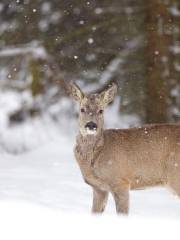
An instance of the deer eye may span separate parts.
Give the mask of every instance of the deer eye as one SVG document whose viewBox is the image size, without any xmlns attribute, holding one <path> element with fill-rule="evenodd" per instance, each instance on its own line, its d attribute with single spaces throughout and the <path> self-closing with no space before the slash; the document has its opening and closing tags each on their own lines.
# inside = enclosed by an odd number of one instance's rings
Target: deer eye
<svg viewBox="0 0 180 240">
<path fill-rule="evenodd" d="M 99 114 L 102 114 L 103 112 L 102 108 L 100 111 L 99 109 Z"/>
<path fill-rule="evenodd" d="M 81 112 L 84 113 L 85 111 L 85 109 L 83 108 L 81 108 Z"/>
</svg>

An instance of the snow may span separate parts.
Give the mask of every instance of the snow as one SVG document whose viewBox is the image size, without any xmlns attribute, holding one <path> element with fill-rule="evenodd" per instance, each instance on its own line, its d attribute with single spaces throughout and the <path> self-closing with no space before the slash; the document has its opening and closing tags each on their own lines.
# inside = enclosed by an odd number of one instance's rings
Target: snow
<svg viewBox="0 0 180 240">
<path fill-rule="evenodd" d="M 180 52 L 180 46 L 175 45 L 171 47 L 172 52 L 175 54 L 179 54 Z"/>
<path fill-rule="evenodd" d="M 84 24 L 84 20 L 82 20 L 79 22 L 81 26 L 82 25 Z"/>
<path fill-rule="evenodd" d="M 9 57 L 11 57 L 19 55 L 32 54 L 34 58 L 46 58 L 47 54 L 44 48 L 45 47 L 40 46 L 40 43 L 37 41 L 32 41 L 31 43 L 22 45 L 19 47 L 10 46 L 7 48 L 0 49 L 0 58 Z"/>
<path fill-rule="evenodd" d="M 0 237 L 4 240 L 16 239 L 21 240 L 47 240 L 51 239 L 55 240 L 64 239 L 88 239 L 122 239 L 155 239 L 172 239 L 174 240 L 179 239 L 179 223 L 174 221 L 155 219 L 120 218 L 116 217 L 92 217 L 85 215 L 69 215 L 47 209 L 22 202 L 18 203 L 3 202 L 0 206 L 1 216 L 4 215 L 3 221 L 0 219 L 1 228 Z"/>
<path fill-rule="evenodd" d="M 179 17 L 180 16 L 180 12 L 178 8 L 179 7 L 174 4 L 175 5 L 171 7 L 170 10 L 171 14 L 176 17 Z"/>
<path fill-rule="evenodd" d="M 54 139 L 58 136 L 65 130 L 66 134 L 72 133 L 73 129 L 77 128 L 75 119 L 70 121 L 67 121 L 68 118 L 72 116 L 72 112 L 74 111 L 73 106 L 74 106 L 72 101 L 66 98 L 62 98 L 47 108 L 45 107 L 45 112 L 40 117 L 36 117 L 32 118 L 28 116 L 26 112 L 23 113 L 25 121 L 18 124 L 10 123 L 9 118 L 11 115 L 20 109 L 27 108 L 35 104 L 37 107 L 39 103 L 38 101 L 34 102 L 31 94 L 29 91 L 25 91 L 20 94 L 14 91 L 10 90 L 1 90 L 0 93 L 0 152 L 7 152 L 17 154 L 37 148 L 40 145 L 42 145 Z"/>
<path fill-rule="evenodd" d="M 180 72 L 180 63 L 179 65 L 176 61 L 174 65 L 175 66 L 175 70 L 178 72 Z"/>
<path fill-rule="evenodd" d="M 88 41 L 89 45 L 90 44 L 94 43 L 94 39 L 93 38 L 89 38 Z"/>
<path fill-rule="evenodd" d="M 125 64 L 125 60 L 129 55 L 135 49 L 140 46 L 140 44 L 142 41 L 142 37 L 137 37 L 139 38 L 134 38 L 131 40 L 126 42 L 124 49 L 122 49 L 118 55 L 114 58 L 110 62 L 103 71 L 102 73 L 97 72 L 93 70 L 93 72 L 87 71 L 86 72 L 85 76 L 89 76 L 89 78 L 94 77 L 100 74 L 100 77 L 98 83 L 97 82 L 89 84 L 84 84 L 83 89 L 87 90 L 88 92 L 92 92 L 96 90 L 105 85 L 105 83 L 107 83 L 114 78 L 118 71 L 119 76 L 122 76 L 122 80 L 121 85 L 124 80 L 123 73 L 124 73 L 123 66 L 124 62 Z M 88 60 L 93 60 L 92 55 L 89 55 L 92 57 Z M 83 84 L 81 80 L 80 82 L 80 86 Z"/>
<path fill-rule="evenodd" d="M 49 2 L 43 2 L 41 6 L 41 10 L 43 14 L 48 14 L 51 10 L 51 3 Z"/>
<path fill-rule="evenodd" d="M 95 10 L 95 14 L 97 14 L 97 15 L 102 13 L 103 11 L 103 9 L 101 8 L 96 8 Z"/>
</svg>

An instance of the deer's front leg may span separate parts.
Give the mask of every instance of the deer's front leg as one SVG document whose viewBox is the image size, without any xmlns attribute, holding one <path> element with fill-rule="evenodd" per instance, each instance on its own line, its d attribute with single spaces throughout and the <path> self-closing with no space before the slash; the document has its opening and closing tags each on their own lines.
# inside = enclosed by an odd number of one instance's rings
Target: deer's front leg
<svg viewBox="0 0 180 240">
<path fill-rule="evenodd" d="M 108 193 L 107 191 L 103 191 L 97 188 L 93 187 L 93 201 L 92 212 L 95 213 L 102 213 L 104 210 L 107 203 L 108 197 Z"/>
<path fill-rule="evenodd" d="M 116 211 L 117 213 L 128 214 L 129 210 L 129 187 L 121 186 L 116 188 L 115 187 L 112 191 L 112 194 L 114 198 L 116 207 Z"/>
<path fill-rule="evenodd" d="M 102 191 L 109 192 L 111 189 L 109 185 L 102 179 L 101 179 L 94 174 L 94 169 L 91 167 L 85 167 L 87 166 L 80 165 L 81 171 L 85 182 L 94 188 L 100 189 Z"/>
</svg>

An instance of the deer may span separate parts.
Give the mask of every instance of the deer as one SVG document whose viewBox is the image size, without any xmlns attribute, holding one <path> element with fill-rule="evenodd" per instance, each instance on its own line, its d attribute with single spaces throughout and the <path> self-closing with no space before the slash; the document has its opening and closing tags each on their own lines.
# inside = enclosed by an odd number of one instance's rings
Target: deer
<svg viewBox="0 0 180 240">
<path fill-rule="evenodd" d="M 74 154 L 85 182 L 92 187 L 93 193 L 92 213 L 102 213 L 105 209 L 107 202 L 109 193 L 113 195 L 117 214 L 122 214 L 127 215 L 129 212 L 129 191 L 132 190 L 144 189 L 148 187 L 162 186 L 172 190 L 180 197 L 180 125 L 173 123 L 149 124 L 143 126 L 124 129 L 104 129 L 104 110 L 115 98 L 117 91 L 117 84 L 113 83 L 100 93 L 93 93 L 85 94 L 76 83 L 70 82 L 68 86 L 68 91 L 74 100 L 79 103 L 79 115 L 78 119 L 79 131 L 76 140 L 76 144 L 74 150 Z"/>
</svg>

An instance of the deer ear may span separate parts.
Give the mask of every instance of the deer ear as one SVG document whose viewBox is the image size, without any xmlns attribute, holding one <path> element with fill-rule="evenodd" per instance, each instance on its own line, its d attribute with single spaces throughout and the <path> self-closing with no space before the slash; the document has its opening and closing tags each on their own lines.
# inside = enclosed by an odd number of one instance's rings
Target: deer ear
<svg viewBox="0 0 180 240">
<path fill-rule="evenodd" d="M 106 106 L 113 101 L 115 96 L 117 92 L 117 85 L 115 83 L 111 83 L 113 84 L 110 84 L 106 90 L 105 90 L 100 94 L 103 104 Z"/>
<path fill-rule="evenodd" d="M 84 98 L 84 94 L 77 84 L 71 82 L 69 83 L 67 89 L 68 87 L 68 92 L 72 97 L 73 99 L 79 102 Z"/>
</svg>

